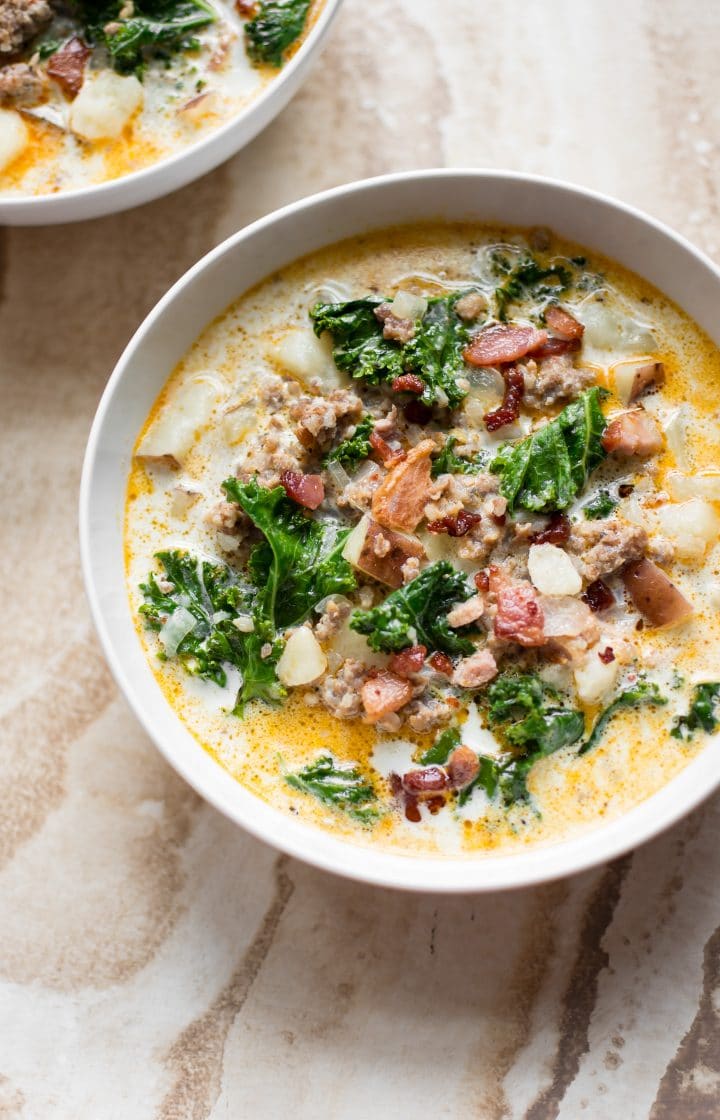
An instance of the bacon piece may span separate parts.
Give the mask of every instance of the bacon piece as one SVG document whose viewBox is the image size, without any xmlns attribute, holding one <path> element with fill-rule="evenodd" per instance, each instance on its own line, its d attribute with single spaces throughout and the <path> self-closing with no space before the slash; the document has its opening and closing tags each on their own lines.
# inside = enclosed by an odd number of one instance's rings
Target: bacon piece
<svg viewBox="0 0 720 1120">
<path fill-rule="evenodd" d="M 399 710 L 412 698 L 413 690 L 412 685 L 406 680 L 388 670 L 382 670 L 372 677 L 365 681 L 360 690 L 362 703 L 365 710 L 365 723 L 376 723 L 385 716 Z"/>
<path fill-rule="evenodd" d="M 387 475 L 373 495 L 372 504 L 372 516 L 383 526 L 400 531 L 412 532 L 421 520 L 431 482 L 431 456 L 436 446 L 434 440 L 423 440 L 408 452 L 404 461 L 392 465 Z"/>
<path fill-rule="evenodd" d="M 662 450 L 663 442 L 661 433 L 654 419 L 641 408 L 622 414 L 613 419 L 606 428 L 602 438 L 602 445 L 605 451 L 624 457 L 638 456 L 649 457 Z"/>
<path fill-rule="evenodd" d="M 424 426 L 432 419 L 433 413 L 432 408 L 419 400 L 415 399 L 410 401 L 403 407 L 403 413 L 406 419 L 411 423 Z"/>
<path fill-rule="evenodd" d="M 383 437 L 374 430 L 370 433 L 369 440 L 370 444 L 379 459 L 384 466 L 389 467 L 394 463 L 403 461 L 407 456 L 406 452 L 400 449 L 393 449 L 383 438 Z"/>
<path fill-rule="evenodd" d="M 612 592 L 602 579 L 598 579 L 589 584 L 581 598 L 590 608 L 595 613 L 608 609 L 615 604 L 615 598 Z"/>
<path fill-rule="evenodd" d="M 534 588 L 526 581 L 513 583 L 506 578 L 495 565 L 489 568 L 489 589 L 496 596 L 497 611 L 494 623 L 494 636 L 507 641 L 513 641 L 525 647 L 542 646 L 546 641 L 544 630 L 544 615 Z"/>
<path fill-rule="evenodd" d="M 473 576 L 475 584 L 479 591 L 485 592 L 489 590 L 490 586 L 489 575 L 487 570 L 484 569 L 478 572 Z"/>
<path fill-rule="evenodd" d="M 686 621 L 693 613 L 692 605 L 659 567 L 646 558 L 627 567 L 622 576 L 626 588 L 634 604 L 652 625 L 659 627 L 674 626 Z"/>
<path fill-rule="evenodd" d="M 469 747 L 461 745 L 452 752 L 447 762 L 446 767 L 451 788 L 458 790 L 467 787 L 476 778 L 480 767 L 479 760 L 475 752 Z"/>
<path fill-rule="evenodd" d="M 465 536 L 471 529 L 481 521 L 481 516 L 462 509 L 455 515 L 448 515 L 440 519 L 434 520 L 428 523 L 427 527 L 430 532 L 437 534 L 445 533 L 454 538 Z"/>
<path fill-rule="evenodd" d="M 422 769 L 408 771 L 402 778 L 402 784 L 404 791 L 416 797 L 429 793 L 435 793 L 447 789 L 449 782 L 448 776 L 444 769 L 438 766 L 429 766 Z"/>
<path fill-rule="evenodd" d="M 392 383 L 391 387 L 394 392 L 411 392 L 419 395 L 422 394 L 425 388 L 425 384 L 421 378 L 415 374 L 404 374 L 395 378 Z"/>
<path fill-rule="evenodd" d="M 483 649 L 461 660 L 454 671 L 452 680 L 455 685 L 462 688 L 477 688 L 491 680 L 497 675 L 498 667 L 492 654 L 488 649 Z"/>
<path fill-rule="evenodd" d="M 440 651 L 435 651 L 429 656 L 428 661 L 432 668 L 437 672 L 448 676 L 452 675 L 453 669 L 453 665 L 452 661 L 448 655 Z"/>
<path fill-rule="evenodd" d="M 545 320 L 553 335 L 565 340 L 581 339 L 584 333 L 585 327 L 566 310 L 558 305 L 552 305 L 545 311 Z"/>
<path fill-rule="evenodd" d="M 551 515 L 548 525 L 544 529 L 532 534 L 530 538 L 531 542 L 535 544 L 549 543 L 557 545 L 566 542 L 570 536 L 571 528 L 570 522 L 566 515 L 562 513 L 557 512 Z"/>
<path fill-rule="evenodd" d="M 258 6 L 256 0 L 235 0 L 235 4 L 238 14 L 246 18 L 252 18 L 257 14 Z"/>
<path fill-rule="evenodd" d="M 615 659 L 615 655 L 612 647 L 608 646 L 603 650 L 598 652 L 598 657 L 603 664 L 611 664 Z"/>
<path fill-rule="evenodd" d="M 463 354 L 464 359 L 472 365 L 483 367 L 512 363 L 541 347 L 548 339 L 548 332 L 531 327 L 515 326 L 503 324 L 496 324 L 485 329 L 474 336 Z"/>
<path fill-rule="evenodd" d="M 415 334 L 415 325 L 412 319 L 399 317 L 394 314 L 390 303 L 385 302 L 374 308 L 374 314 L 377 320 L 383 324 L 383 338 L 404 344 L 411 341 Z"/>
<path fill-rule="evenodd" d="M 73 36 L 57 51 L 53 54 L 47 66 L 47 74 L 57 82 L 69 96 L 75 97 L 83 86 L 85 71 L 85 65 L 91 53 L 90 48 L 77 36 Z"/>
<path fill-rule="evenodd" d="M 389 661 L 388 666 L 390 670 L 399 676 L 405 678 L 412 674 L 420 671 L 423 667 L 427 652 L 427 648 L 423 645 L 408 647 L 408 648 L 392 655 Z"/>
<path fill-rule="evenodd" d="M 541 359 L 553 356 L 576 352 L 581 348 L 581 342 L 580 338 L 570 339 L 551 337 L 539 347 L 533 351 L 533 357 L 537 359 Z"/>
<path fill-rule="evenodd" d="M 306 474 L 289 470 L 283 470 L 280 476 L 280 481 L 286 492 L 287 496 L 300 505 L 311 510 L 317 509 L 325 498 L 324 483 L 320 475 Z"/>
<path fill-rule="evenodd" d="M 665 370 L 663 362 L 650 362 L 637 366 L 631 386 L 627 403 L 633 403 L 650 389 L 658 388 L 665 383 Z"/>
<path fill-rule="evenodd" d="M 523 374 L 514 367 L 502 371 L 505 384 L 503 400 L 500 406 L 486 413 L 483 418 L 488 431 L 493 432 L 506 425 L 513 423 L 519 416 L 520 406 L 525 390 L 525 382 Z"/>
</svg>

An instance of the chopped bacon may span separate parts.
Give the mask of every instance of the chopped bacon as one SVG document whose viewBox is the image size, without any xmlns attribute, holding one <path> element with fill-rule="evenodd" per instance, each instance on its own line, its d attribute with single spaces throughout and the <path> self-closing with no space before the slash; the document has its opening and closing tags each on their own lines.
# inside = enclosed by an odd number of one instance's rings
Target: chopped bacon
<svg viewBox="0 0 720 1120">
<path fill-rule="evenodd" d="M 446 766 L 451 788 L 456 789 L 466 788 L 475 778 L 479 771 L 479 759 L 475 752 L 469 747 L 462 745 L 454 749 L 447 762 Z"/>
<path fill-rule="evenodd" d="M 497 611 L 494 623 L 494 633 L 497 638 L 515 642 L 526 647 L 540 646 L 546 643 L 546 637 L 544 631 L 544 616 L 534 588 L 526 581 L 512 583 L 495 565 L 489 568 L 489 582 L 490 590 L 496 597 Z"/>
<path fill-rule="evenodd" d="M 437 534 L 445 533 L 454 538 L 465 536 L 471 529 L 481 521 L 481 516 L 462 509 L 455 515 L 448 515 L 440 519 L 434 520 L 428 523 L 427 527 L 430 532 Z"/>
<path fill-rule="evenodd" d="M 483 330 L 474 336 L 462 355 L 466 361 L 473 365 L 485 367 L 512 363 L 525 356 L 534 352 L 548 340 L 548 332 L 531 327 L 515 326 L 503 324 L 496 324 Z"/>
<path fill-rule="evenodd" d="M 525 390 L 525 382 L 523 374 L 515 367 L 502 370 L 505 384 L 503 400 L 500 406 L 485 414 L 483 418 L 488 431 L 493 432 L 504 426 L 515 422 L 519 416 L 520 406 Z"/>
<path fill-rule="evenodd" d="M 420 671 L 423 667 L 428 648 L 422 645 L 418 645 L 410 647 L 392 655 L 389 661 L 388 666 L 391 671 L 404 678 L 412 674 Z"/>
<path fill-rule="evenodd" d="M 317 509 L 325 498 L 324 483 L 320 475 L 306 474 L 289 470 L 283 470 L 280 476 L 280 481 L 285 490 L 288 497 L 305 508 L 312 510 Z"/>
<path fill-rule="evenodd" d="M 449 783 L 448 775 L 440 766 L 429 766 L 424 768 L 410 771 L 403 775 L 402 780 L 403 789 L 416 797 L 429 793 L 436 793 L 447 788 Z"/>
<path fill-rule="evenodd" d="M 372 515 L 382 526 L 404 532 L 412 532 L 421 520 L 431 483 L 431 456 L 436 448 L 435 442 L 429 439 L 422 441 L 409 451 L 404 460 L 393 464 L 372 498 Z"/>
<path fill-rule="evenodd" d="M 235 0 L 235 5 L 239 15 L 248 18 L 252 18 L 257 14 L 258 6 L 256 0 Z"/>
<path fill-rule="evenodd" d="M 454 671 L 452 680 L 455 685 L 462 688 L 477 688 L 493 679 L 498 673 L 497 665 L 491 651 L 483 649 L 461 660 Z"/>
<path fill-rule="evenodd" d="M 601 662 L 605 664 L 611 664 L 615 659 L 615 655 L 612 647 L 608 646 L 603 650 L 598 652 L 598 656 Z"/>
<path fill-rule="evenodd" d="M 406 452 L 400 449 L 394 449 L 374 430 L 370 433 L 369 440 L 371 446 L 384 466 L 388 467 L 395 463 L 402 461 L 406 458 Z"/>
<path fill-rule="evenodd" d="M 546 309 L 545 318 L 547 325 L 556 337 L 566 340 L 581 339 L 584 333 L 585 327 L 566 310 L 558 305 L 552 305 Z"/>
<path fill-rule="evenodd" d="M 655 454 L 662 450 L 663 442 L 661 433 L 654 419 L 641 408 L 619 415 L 609 423 L 602 437 L 602 445 L 605 451 L 625 457 L 638 456 L 647 457 Z"/>
<path fill-rule="evenodd" d="M 433 409 L 420 400 L 412 399 L 403 407 L 403 413 L 406 419 L 411 423 L 425 426 L 433 417 Z"/>
<path fill-rule="evenodd" d="M 448 655 L 440 651 L 437 651 L 432 653 L 428 659 L 429 664 L 437 672 L 448 676 L 452 675 L 453 669 L 453 665 L 452 661 Z"/>
<path fill-rule="evenodd" d="M 425 388 L 425 384 L 421 378 L 415 374 L 404 374 L 395 378 L 392 383 L 391 387 L 394 392 L 411 392 L 419 395 L 422 394 Z"/>
<path fill-rule="evenodd" d="M 85 71 L 85 65 L 91 53 L 90 48 L 77 36 L 73 36 L 58 50 L 53 54 L 47 66 L 47 74 L 56 81 L 68 95 L 75 97 L 83 86 Z"/>
<path fill-rule="evenodd" d="M 570 522 L 566 515 L 562 513 L 557 512 L 552 514 L 545 529 L 532 534 L 530 539 L 533 544 L 538 544 L 549 543 L 557 545 L 566 542 L 570 536 L 571 528 Z"/>
<path fill-rule="evenodd" d="M 546 342 L 533 351 L 533 357 L 537 359 L 541 359 L 553 356 L 576 352 L 581 348 L 581 341 L 579 338 L 571 339 L 567 339 L 556 337 L 549 337 Z"/>
<path fill-rule="evenodd" d="M 490 587 L 489 575 L 487 570 L 484 569 L 474 574 L 474 582 L 479 591 L 487 592 Z"/>
<path fill-rule="evenodd" d="M 365 681 L 360 690 L 361 698 L 365 711 L 365 721 L 369 723 L 377 722 L 387 715 L 397 711 L 405 705 L 412 697 L 413 689 L 411 684 L 391 671 L 383 670 Z"/>
<path fill-rule="evenodd" d="M 593 612 L 597 613 L 608 609 L 615 604 L 615 598 L 612 592 L 602 579 L 597 579 L 588 585 L 585 592 L 581 597 Z"/>
</svg>

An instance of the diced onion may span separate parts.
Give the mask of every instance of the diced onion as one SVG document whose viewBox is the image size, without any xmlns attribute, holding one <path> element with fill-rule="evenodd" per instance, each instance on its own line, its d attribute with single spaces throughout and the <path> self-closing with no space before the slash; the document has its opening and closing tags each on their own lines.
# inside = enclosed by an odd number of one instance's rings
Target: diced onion
<svg viewBox="0 0 720 1120">
<path fill-rule="evenodd" d="M 683 405 L 671 413 L 662 425 L 668 447 L 675 459 L 676 465 L 684 471 L 689 466 L 687 440 L 687 407 Z"/>
<path fill-rule="evenodd" d="M 158 636 L 167 656 L 171 657 L 175 655 L 179 646 L 184 639 L 194 628 L 197 622 L 195 616 L 183 606 L 178 606 L 169 617 L 161 629 Z"/>
<path fill-rule="evenodd" d="M 585 327 L 584 344 L 592 348 L 603 351 L 617 351 L 636 354 L 655 349 L 656 340 L 654 334 L 648 326 L 636 320 L 622 308 L 617 296 L 606 290 L 601 290 L 589 296 L 574 308 L 574 314 Z"/>
<path fill-rule="evenodd" d="M 543 594 L 551 596 L 570 596 L 578 594 L 582 588 L 582 580 L 570 557 L 565 551 L 550 543 L 530 545 L 528 561 L 528 568 L 531 580 L 535 587 Z"/>
<path fill-rule="evenodd" d="M 314 683 L 327 669 L 327 657 L 311 630 L 305 626 L 293 631 L 288 639 L 277 665 L 277 676 L 286 687 L 295 687 Z"/>
<path fill-rule="evenodd" d="M 392 314 L 401 319 L 409 319 L 414 321 L 422 318 L 427 310 L 428 304 L 427 299 L 406 290 L 400 289 L 396 294 L 391 304 L 391 310 Z"/>
<path fill-rule="evenodd" d="M 251 615 L 239 615 L 233 620 L 233 624 L 237 630 L 243 633 L 251 633 L 254 631 L 255 627 L 254 621 Z"/>
<path fill-rule="evenodd" d="M 351 481 L 350 477 L 342 465 L 338 462 L 334 461 L 330 461 L 327 465 L 326 469 L 338 489 L 342 491 Z"/>
</svg>

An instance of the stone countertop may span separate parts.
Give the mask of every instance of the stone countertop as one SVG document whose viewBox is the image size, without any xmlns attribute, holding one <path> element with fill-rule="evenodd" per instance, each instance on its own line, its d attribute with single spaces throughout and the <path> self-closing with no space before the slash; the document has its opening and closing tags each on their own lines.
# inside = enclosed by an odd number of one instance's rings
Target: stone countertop
<svg viewBox="0 0 720 1120">
<path fill-rule="evenodd" d="M 507 167 L 571 179 L 638 205 L 674 226 L 711 254 L 720 253 L 717 57 L 720 11 L 716 5 L 668 0 L 478 4 L 477 0 L 346 0 L 322 59 L 298 97 L 267 131 L 229 164 L 178 194 L 124 215 L 66 228 L 0 231 L 0 310 L 2 586 L 0 689 L 3 773 L 0 836 L 0 1117 L 16 1120 L 255 1120 L 416 1116 L 521 1120 L 703 1120 L 720 1116 L 720 796 L 659 839 L 619 861 L 572 879 L 513 894 L 453 898 L 405 896 L 341 881 L 286 858 L 245 835 L 198 799 L 161 759 L 117 694 L 94 637 L 83 595 L 76 540 L 77 487 L 87 430 L 106 378 L 131 333 L 173 280 L 234 229 L 293 198 L 361 176 L 437 164 Z"/>
</svg>

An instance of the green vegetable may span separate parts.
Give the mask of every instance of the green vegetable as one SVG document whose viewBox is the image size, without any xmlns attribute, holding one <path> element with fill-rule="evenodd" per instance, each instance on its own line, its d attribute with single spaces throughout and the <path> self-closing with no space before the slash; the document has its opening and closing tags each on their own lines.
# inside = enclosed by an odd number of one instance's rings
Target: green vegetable
<svg viewBox="0 0 720 1120">
<path fill-rule="evenodd" d="M 304 793 L 313 795 L 323 802 L 345 811 L 354 818 L 368 824 L 379 815 L 375 803 L 377 799 L 373 786 L 365 780 L 356 768 L 338 765 L 330 755 L 323 755 L 296 773 L 286 774 L 286 780 L 290 786 Z"/>
<path fill-rule="evenodd" d="M 135 0 L 133 15 L 127 18 L 120 18 L 123 0 L 77 0 L 76 5 L 86 33 L 90 41 L 102 45 L 107 50 L 115 68 L 122 72 L 141 72 L 150 57 L 196 48 L 198 44 L 193 33 L 217 20 L 217 14 L 206 0 Z"/>
<path fill-rule="evenodd" d="M 686 741 L 690 739 L 698 729 L 710 734 L 715 731 L 720 721 L 720 713 L 717 708 L 720 701 L 720 683 L 714 682 L 709 682 L 696 685 L 688 713 L 677 718 L 671 731 L 673 737 Z"/>
<path fill-rule="evenodd" d="M 63 46 L 64 41 L 56 38 L 48 38 L 34 44 L 32 49 L 38 56 L 41 62 L 47 60 Z"/>
<path fill-rule="evenodd" d="M 406 585 L 394 591 L 379 605 L 367 611 L 356 610 L 351 616 L 350 628 L 366 636 L 372 650 L 388 652 L 398 651 L 415 644 L 424 644 L 429 649 L 439 650 L 451 654 L 471 654 L 474 650 L 473 642 L 449 626 L 446 616 L 453 605 L 470 597 L 472 592 L 468 587 L 465 575 L 454 568 L 450 562 L 442 560 L 432 564 Z"/>
<path fill-rule="evenodd" d="M 460 807 L 467 803 L 475 789 L 480 786 L 491 800 L 495 795 L 503 773 L 503 766 L 495 759 L 485 756 L 479 756 L 479 770 L 475 779 L 466 787 L 459 792 L 457 800 Z"/>
<path fill-rule="evenodd" d="M 583 507 L 583 511 L 586 519 L 600 519 L 608 517 L 615 509 L 618 504 L 618 499 L 612 496 L 607 489 L 601 487 Z"/>
<path fill-rule="evenodd" d="M 632 708 L 642 705 L 662 705 L 668 702 L 660 693 L 656 684 L 640 680 L 637 685 L 620 693 L 604 711 L 598 717 L 589 737 L 581 746 L 578 753 L 582 755 L 588 752 L 597 746 L 609 722 L 620 709 L 627 708 Z"/>
<path fill-rule="evenodd" d="M 179 551 L 159 552 L 157 558 L 164 568 L 163 577 L 174 585 L 171 591 L 161 591 L 154 573 L 140 587 L 146 601 L 139 609 L 150 629 L 160 632 L 166 619 L 181 607 L 196 619 L 195 626 L 180 642 L 175 655 L 188 673 L 213 681 L 222 687 L 227 683 L 225 664 L 236 665 L 243 677 L 234 708 L 235 714 L 242 714 L 245 704 L 256 698 L 271 702 L 282 698 L 284 691 L 276 678 L 275 665 L 281 651 L 281 645 L 259 610 L 255 590 L 238 579 L 226 565 L 209 563 Z M 250 633 L 241 632 L 233 623 L 240 615 L 253 618 L 255 629 Z M 271 646 L 270 656 L 264 658 L 259 655 L 266 644 Z"/>
<path fill-rule="evenodd" d="M 265 537 L 264 541 L 256 546 L 250 556 L 249 568 L 252 581 L 258 588 L 258 599 L 263 615 L 276 629 L 281 630 L 301 622 L 309 615 L 316 604 L 331 594 L 345 594 L 355 589 L 356 581 L 352 567 L 341 555 L 347 532 L 333 522 L 320 522 L 306 514 L 287 498 L 283 487 L 261 488 L 254 479 L 244 484 L 234 477 L 223 482 L 223 488 L 230 500 L 238 503 Z"/>
<path fill-rule="evenodd" d="M 455 380 L 464 368 L 463 351 L 470 338 L 471 328 L 455 313 L 455 305 L 468 290 L 429 300 L 425 314 L 415 325 L 415 336 L 405 344 L 383 337 L 383 325 L 374 314 L 375 308 L 385 301 L 377 299 L 360 299 L 342 303 L 315 305 L 310 314 L 317 336 L 328 330 L 334 342 L 333 358 L 338 368 L 372 384 L 389 382 L 406 373 L 414 373 L 423 380 L 425 387 L 420 399 L 429 406 L 436 403 L 458 405 L 465 395 Z"/>
<path fill-rule="evenodd" d="M 367 414 L 357 425 L 354 434 L 344 440 L 324 457 L 324 465 L 333 462 L 337 462 L 346 467 L 353 469 L 363 460 L 368 458 L 372 449 L 369 437 L 373 430 L 375 420 Z"/>
<path fill-rule="evenodd" d="M 285 52 L 302 35 L 310 5 L 312 0 L 261 0 L 257 14 L 245 26 L 245 36 L 248 55 L 255 65 L 266 64 L 278 68 L 283 64 Z"/>
<path fill-rule="evenodd" d="M 454 449 L 457 442 L 456 437 L 448 436 L 440 452 L 433 457 L 431 471 L 433 479 L 444 473 L 476 474 L 487 468 L 488 461 L 488 453 L 480 452 L 470 457 L 461 457 L 455 454 Z"/>
<path fill-rule="evenodd" d="M 605 426 L 605 419 L 600 407 L 605 391 L 596 386 L 587 390 L 555 418 L 529 436 L 515 443 L 507 443 L 498 453 L 488 469 L 502 476 L 500 488 L 511 513 L 518 507 L 539 512 L 552 512 L 566 509 L 585 486 L 588 476 L 606 457 L 601 441 Z"/>
<path fill-rule="evenodd" d="M 461 733 L 457 727 L 449 727 L 440 733 L 436 740 L 421 756 L 419 761 L 421 766 L 436 765 L 444 765 L 452 752 L 461 742 Z"/>
<path fill-rule="evenodd" d="M 566 292 L 572 283 L 573 277 L 569 268 L 563 264 L 551 264 L 543 268 L 530 253 L 524 253 L 514 265 L 511 258 L 500 250 L 496 250 L 490 255 L 496 275 L 504 275 L 506 279 L 494 290 L 497 318 L 506 321 L 509 304 L 518 302 L 546 305 Z"/>
</svg>

